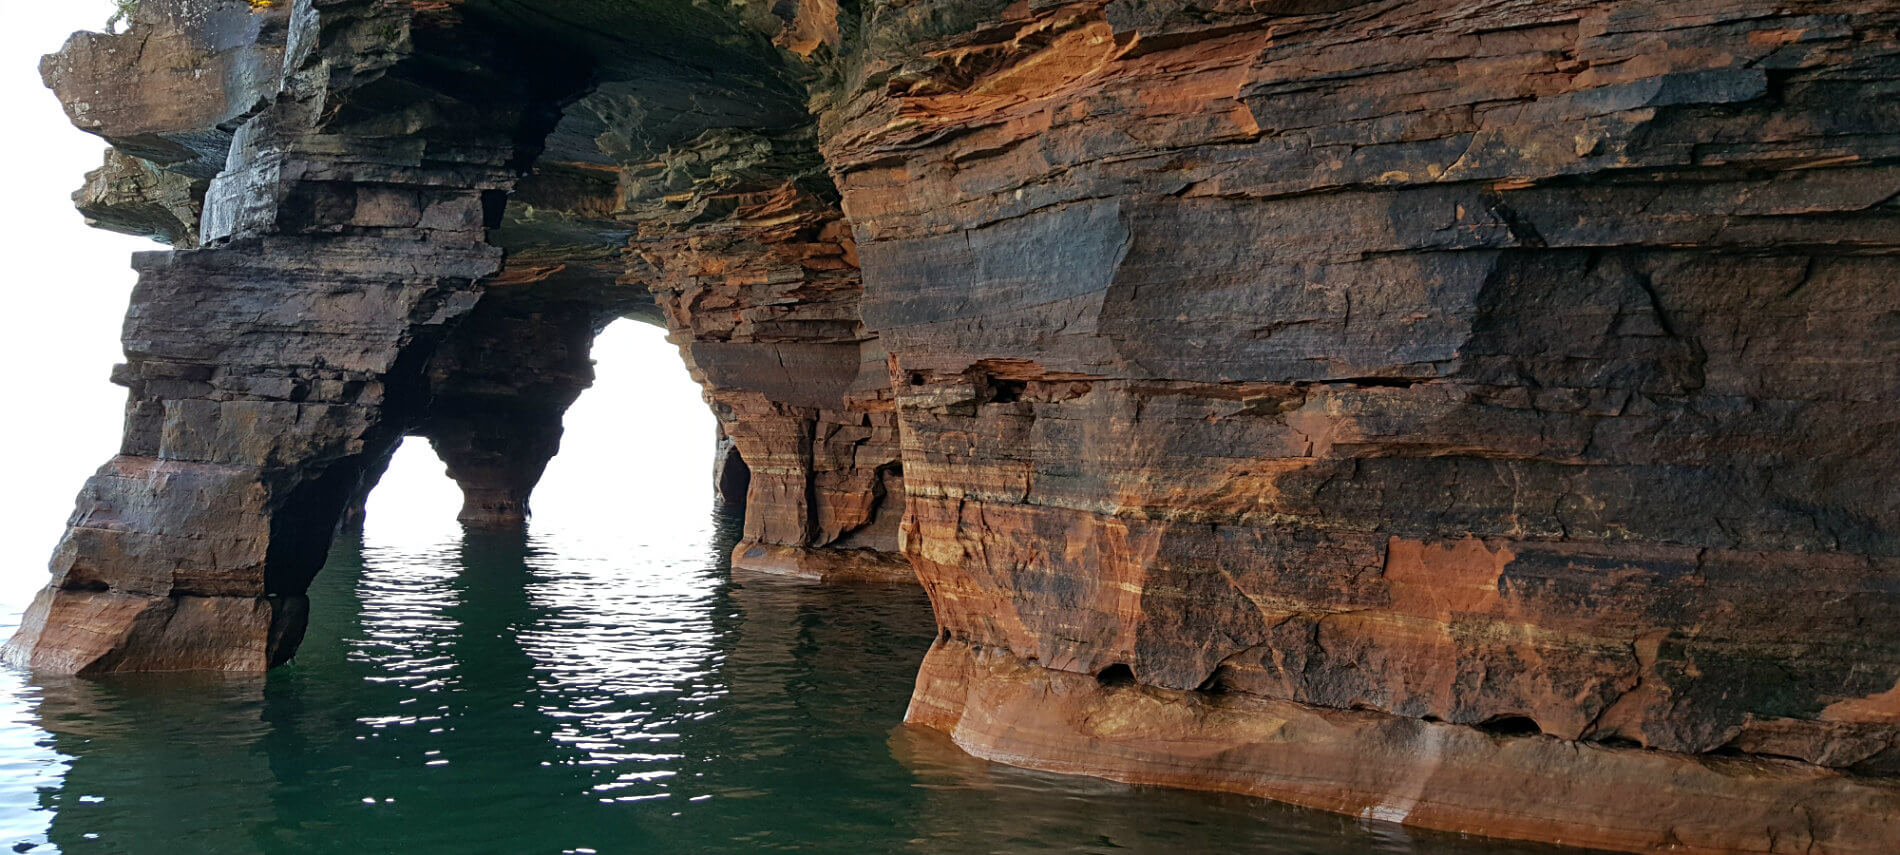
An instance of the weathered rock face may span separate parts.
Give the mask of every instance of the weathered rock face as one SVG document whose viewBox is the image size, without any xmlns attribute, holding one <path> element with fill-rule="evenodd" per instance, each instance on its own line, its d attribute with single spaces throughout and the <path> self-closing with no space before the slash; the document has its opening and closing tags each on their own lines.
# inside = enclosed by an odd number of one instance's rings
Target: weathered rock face
<svg viewBox="0 0 1900 855">
<path fill-rule="evenodd" d="M 1227 694 L 1682 753 L 1762 753 L 1884 777 L 1895 773 L 1900 648 L 1868 627 L 1893 622 L 1897 510 L 1893 445 L 1896 360 L 1891 149 L 1892 8 L 1839 6 L 1818 17 L 1673 4 L 1539 4 L 1534 12 L 1469 4 L 1367 4 L 1325 19 L 1206 19 L 1209 10 L 1110 7 L 1008 12 L 988 30 L 927 45 L 945 65 L 858 107 L 828 140 L 870 283 L 863 313 L 898 363 L 913 556 L 946 632 L 921 680 L 914 716 L 993 756 L 1165 782 L 1205 775 L 1233 788 L 1425 823 L 1517 833 L 1550 817 L 1500 802 L 1475 811 L 1427 726 L 1392 758 L 1386 719 L 1334 719 L 1330 757 L 1259 755 L 1230 774 L 1187 771 L 1262 739 L 1182 711 L 1171 750 L 1151 724 L 1131 752 L 1091 714 L 1128 719 L 1159 696 L 1193 709 Z M 1602 828 L 1565 830 L 1565 840 L 1617 847 L 1771 851 L 1777 838 L 1851 850 L 1856 833 L 1894 841 L 1900 813 L 1883 783 L 1857 798 L 1771 799 L 1778 814 L 1742 822 L 1725 781 L 1671 803 L 1667 823 L 1645 803 L 1582 808 Z M 1545 760 L 1486 760 L 1482 786 L 1549 796 Z M 1368 762 L 1401 782 L 1345 795 L 1304 781 Z M 1155 690 L 1137 698 L 1061 675 L 1117 675 Z"/>
<path fill-rule="evenodd" d="M 897 542 L 904 492 L 886 355 L 857 316 L 862 290 L 854 243 L 808 131 L 782 137 L 713 133 L 630 178 L 632 209 L 644 228 L 632 241 L 629 277 L 650 287 L 693 375 L 703 385 L 726 434 L 750 474 L 744 537 L 732 554 L 735 567 L 832 579 L 899 580 L 913 578 Z M 690 186 L 683 202 L 669 203 L 665 191 Z"/>
<path fill-rule="evenodd" d="M 303 591 L 319 568 L 340 512 L 427 402 L 422 368 L 451 323 L 477 302 L 478 283 L 499 271 L 503 254 L 484 240 L 486 200 L 509 189 L 525 152 L 519 140 L 543 135 L 553 113 L 539 105 L 571 83 L 532 72 L 479 37 L 457 39 L 440 58 L 464 63 L 459 85 L 484 92 L 480 103 L 429 91 L 430 69 L 404 59 L 432 24 L 409 10 L 350 3 L 261 12 L 275 26 L 257 26 L 246 3 L 233 23 L 228 5 L 153 7 L 125 40 L 178 21 L 186 44 L 214 44 L 234 34 L 275 32 L 284 38 L 282 88 L 269 101 L 241 108 L 230 90 L 178 115 L 142 112 L 138 99 L 175 104 L 183 71 L 139 89 L 157 55 L 142 57 L 123 86 L 125 51 L 100 50 L 85 36 L 49 66 L 54 82 L 126 98 L 83 124 L 112 138 L 123 120 L 140 140 L 216 139 L 189 126 L 249 111 L 230 138 L 227 166 L 209 182 L 199 235 L 218 249 L 140 256 L 140 279 L 126 327 L 127 362 L 114 377 L 131 389 L 122 452 L 90 481 L 53 563 L 53 581 L 35 602 L 12 646 L 33 667 L 85 673 L 192 668 L 261 669 L 293 654 L 307 614 Z M 392 126 L 416 129 L 404 138 L 368 145 Z M 184 57 L 222 63 L 232 52 L 197 55 L 179 48 Z"/>
<path fill-rule="evenodd" d="M 1138 781 L 1234 790 L 1422 826 L 1636 851 L 1889 853 L 1900 836 L 1900 354 L 1900 10 L 1885 2 L 1225 2 L 1221 0 L 676 4 L 307 2 L 254 14 L 241 3 L 151 0 L 133 34 L 180 46 L 222 86 L 179 92 L 178 63 L 113 53 L 107 36 L 80 36 L 45 67 L 78 122 L 118 145 L 80 200 L 97 224 L 207 248 L 148 257 L 127 329 L 127 449 L 90 484 L 14 653 L 47 669 L 261 668 L 294 652 L 313 557 L 405 433 L 428 435 L 466 491 L 470 524 L 517 525 L 588 370 L 590 336 L 618 316 L 664 322 L 721 421 L 721 491 L 746 494 L 737 565 L 837 579 L 917 575 L 932 596 L 942 632 L 921 673 L 910 718 L 991 759 Z M 81 108 L 72 93 L 104 89 L 123 97 Z M 198 165 L 228 142 L 228 163 L 213 175 Z"/>
</svg>

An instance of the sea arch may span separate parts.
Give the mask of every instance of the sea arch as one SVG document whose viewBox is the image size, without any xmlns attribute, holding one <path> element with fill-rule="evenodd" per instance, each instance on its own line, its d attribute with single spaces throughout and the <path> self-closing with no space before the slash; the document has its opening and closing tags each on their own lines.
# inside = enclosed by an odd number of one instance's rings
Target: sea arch
<svg viewBox="0 0 1900 855">
<path fill-rule="evenodd" d="M 80 34 L 47 67 L 55 89 L 116 93 L 96 104 L 69 101 L 75 120 L 118 146 L 80 203 L 99 223 L 172 241 L 176 251 L 142 254 L 118 381 L 131 389 L 122 451 L 89 482 L 42 591 L 11 648 L 36 669 L 94 674 L 134 670 L 261 670 L 293 656 L 308 614 L 307 590 L 337 529 L 362 503 L 403 436 L 426 436 L 464 492 L 463 522 L 478 527 L 517 527 L 560 436 L 562 414 L 592 379 L 589 345 L 604 325 L 623 316 L 665 325 L 721 423 L 720 480 L 749 494 L 738 563 L 781 572 L 902 578 L 911 572 L 895 547 L 904 494 L 883 356 L 856 316 L 861 284 L 850 232 L 817 146 L 794 56 L 770 44 L 784 21 L 659 4 L 585 4 L 310 2 L 278 5 L 150 0 L 127 35 Z M 187 43 L 162 61 L 118 43 L 154 32 Z"/>
</svg>

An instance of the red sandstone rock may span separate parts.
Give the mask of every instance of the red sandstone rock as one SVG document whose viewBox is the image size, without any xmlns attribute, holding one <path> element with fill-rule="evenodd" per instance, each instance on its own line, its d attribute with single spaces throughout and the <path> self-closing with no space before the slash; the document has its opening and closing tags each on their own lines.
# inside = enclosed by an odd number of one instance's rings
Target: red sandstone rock
<svg viewBox="0 0 1900 855">
<path fill-rule="evenodd" d="M 1602 849 L 1708 855 L 1743 852 L 1887 853 L 1900 835 L 1900 788 L 1784 759 L 1737 757 L 1713 758 L 1582 745 L 1548 736 L 1497 735 L 1466 727 L 1366 712 L 1317 708 L 1240 693 L 1218 695 L 1103 683 L 1087 675 L 1026 665 L 1007 652 L 983 652 L 941 641 L 926 659 L 909 715 L 911 721 L 949 733 L 960 747 L 986 759 L 1052 771 L 1098 775 L 1134 783 L 1221 789 L 1379 820 L 1507 838 L 1535 839 Z M 1565 805 L 1561 815 L 1537 807 L 1551 802 Z"/>
<path fill-rule="evenodd" d="M 647 283 L 666 315 L 667 325 L 750 475 L 744 539 L 733 554 L 734 567 L 819 578 L 908 578 L 908 565 L 896 553 L 904 490 L 884 356 L 854 315 L 861 292 L 853 242 L 834 207 L 798 186 L 798 176 L 770 175 L 764 179 L 713 188 L 731 201 L 732 213 L 722 221 L 652 231 L 632 242 L 641 262 L 628 277 Z M 702 189 L 693 202 L 702 204 L 709 193 Z"/>
</svg>

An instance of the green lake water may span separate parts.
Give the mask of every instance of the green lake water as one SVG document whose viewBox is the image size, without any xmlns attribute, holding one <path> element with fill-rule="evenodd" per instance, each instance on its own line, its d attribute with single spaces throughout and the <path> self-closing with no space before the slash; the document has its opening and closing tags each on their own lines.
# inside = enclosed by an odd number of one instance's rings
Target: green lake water
<svg viewBox="0 0 1900 855">
<path fill-rule="evenodd" d="M 1017 770 L 972 759 L 935 734 L 900 725 L 915 669 L 934 633 L 928 602 L 915 587 L 827 587 L 731 573 L 722 558 L 736 537 L 732 521 L 704 513 L 581 533 L 378 539 L 377 533 L 339 540 L 313 592 L 313 624 L 296 662 L 262 677 L 150 676 L 99 681 L 53 680 L 0 671 L 0 845 L 31 853 L 455 853 L 1275 853 L 1279 855 L 1502 855 L 1532 848 L 1430 835 L 1233 796 L 1157 789 Z"/>
</svg>

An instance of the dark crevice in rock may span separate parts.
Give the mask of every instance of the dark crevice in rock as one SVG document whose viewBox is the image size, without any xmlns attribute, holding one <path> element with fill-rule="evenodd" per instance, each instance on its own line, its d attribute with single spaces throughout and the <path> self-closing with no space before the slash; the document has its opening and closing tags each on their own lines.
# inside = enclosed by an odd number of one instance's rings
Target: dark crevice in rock
<svg viewBox="0 0 1900 855">
<path fill-rule="evenodd" d="M 1099 670 L 1095 675 L 1096 682 L 1104 687 L 1115 688 L 1126 687 L 1136 685 L 1137 681 L 1131 666 L 1123 663 L 1116 663 Z"/>
<path fill-rule="evenodd" d="M 1478 730 L 1490 735 L 1510 737 L 1543 735 L 1545 731 L 1534 718 L 1520 715 L 1503 715 L 1490 718 L 1473 726 Z"/>
<path fill-rule="evenodd" d="M 1590 742 L 1607 748 L 1640 750 L 1644 747 L 1641 743 L 1633 739 L 1616 736 L 1587 740 Z"/>
<path fill-rule="evenodd" d="M 269 596 L 270 624 L 266 637 L 266 659 L 269 666 L 273 668 L 287 663 L 293 659 L 303 639 L 309 620 L 309 600 L 307 596 L 280 594 Z"/>
<path fill-rule="evenodd" d="M 987 392 L 987 403 L 1014 403 L 1020 401 L 1027 386 L 1027 382 L 1019 380 L 997 380 L 989 382 Z"/>
<path fill-rule="evenodd" d="M 342 459 L 302 476 L 272 515 L 264 581 L 265 594 L 275 597 L 302 597 L 325 561 L 340 518 L 356 495 L 370 463 L 383 457 L 380 452 Z"/>
<path fill-rule="evenodd" d="M 728 508 L 742 513 L 751 481 L 750 469 L 737 448 L 730 440 L 722 437 L 720 443 L 720 452 L 715 477 L 717 493 Z"/>
<path fill-rule="evenodd" d="M 1234 690 L 1228 667 L 1224 665 L 1215 669 L 1208 677 L 1195 687 L 1195 691 L 1205 695 L 1214 696 L 1224 695 Z"/>
</svg>

